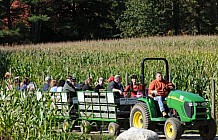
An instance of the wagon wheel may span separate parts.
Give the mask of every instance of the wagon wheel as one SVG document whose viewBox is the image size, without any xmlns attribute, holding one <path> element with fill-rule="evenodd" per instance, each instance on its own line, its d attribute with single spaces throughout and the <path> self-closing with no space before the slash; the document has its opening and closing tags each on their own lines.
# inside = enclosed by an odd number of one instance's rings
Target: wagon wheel
<svg viewBox="0 0 218 140">
<path fill-rule="evenodd" d="M 111 122 L 110 124 L 109 122 L 108 128 L 109 134 L 113 135 L 114 136 L 115 136 L 119 135 L 120 131 L 120 127 L 117 123 Z"/>
<path fill-rule="evenodd" d="M 87 134 L 89 134 L 91 132 L 92 126 L 89 121 L 83 120 L 80 125 L 80 129 L 82 133 Z"/>
<path fill-rule="evenodd" d="M 70 126 L 69 125 L 68 121 L 64 121 L 62 124 L 62 128 L 63 132 L 65 132 L 69 131 Z"/>
</svg>

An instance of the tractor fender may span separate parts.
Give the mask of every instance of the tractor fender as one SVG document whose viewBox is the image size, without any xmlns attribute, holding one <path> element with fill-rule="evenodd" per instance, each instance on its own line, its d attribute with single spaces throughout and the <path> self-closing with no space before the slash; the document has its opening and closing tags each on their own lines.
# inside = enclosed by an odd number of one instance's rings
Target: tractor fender
<svg viewBox="0 0 218 140">
<path fill-rule="evenodd" d="M 152 98 L 148 97 L 144 98 L 139 98 L 138 101 L 146 104 L 148 108 L 150 114 L 150 118 L 156 118 L 157 116 L 157 111 L 154 100 Z"/>
</svg>

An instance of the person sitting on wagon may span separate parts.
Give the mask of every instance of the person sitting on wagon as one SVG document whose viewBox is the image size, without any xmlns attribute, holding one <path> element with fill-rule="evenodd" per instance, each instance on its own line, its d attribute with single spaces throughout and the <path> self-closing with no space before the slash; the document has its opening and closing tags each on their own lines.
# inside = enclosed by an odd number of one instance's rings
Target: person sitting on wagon
<svg viewBox="0 0 218 140">
<path fill-rule="evenodd" d="M 71 108 L 70 113 L 72 114 L 76 114 L 78 107 L 76 104 L 73 104 L 73 97 L 77 97 L 76 90 L 74 84 L 75 84 L 74 77 L 70 76 L 68 76 L 65 83 L 63 88 L 63 92 L 67 93 L 69 105 L 69 108 Z"/>
<path fill-rule="evenodd" d="M 115 75 L 114 79 L 115 80 L 109 83 L 108 91 L 110 91 L 114 92 L 115 97 L 119 98 L 123 96 L 123 88 L 121 83 L 121 79 L 122 80 L 120 75 Z"/>
<path fill-rule="evenodd" d="M 76 77 L 72 77 L 71 82 L 72 80 L 72 85 L 74 86 L 76 91 L 82 90 L 81 84 L 77 83 L 76 81 Z"/>
<path fill-rule="evenodd" d="M 161 72 L 157 72 L 156 75 L 156 79 L 152 81 L 149 85 L 149 89 L 148 90 L 149 96 L 153 98 L 154 100 L 158 101 L 158 104 L 161 112 L 163 116 L 164 117 L 168 117 L 167 113 L 166 113 L 163 102 L 168 95 L 169 93 L 169 89 L 173 89 L 174 87 L 174 85 L 170 82 L 166 80 L 164 80 Z"/>
<path fill-rule="evenodd" d="M 14 78 L 14 87 L 16 90 L 20 90 L 21 86 L 20 88 L 21 82 L 19 76 L 18 76 Z"/>
<path fill-rule="evenodd" d="M 99 92 L 103 90 L 104 90 L 104 79 L 105 78 L 101 77 L 100 76 L 99 81 L 97 85 L 94 90 L 95 92 Z"/>
<path fill-rule="evenodd" d="M 43 91 L 48 91 L 50 89 L 50 85 L 52 78 L 49 76 L 48 75 L 45 79 L 45 82 L 47 82 L 43 85 L 42 90 Z"/>
<path fill-rule="evenodd" d="M 21 86 L 20 90 L 22 91 L 26 91 L 28 89 L 29 81 L 29 77 L 25 77 L 23 81 L 24 82 L 21 82 L 20 88 Z"/>
<path fill-rule="evenodd" d="M 85 84 L 82 89 L 84 91 L 88 90 L 89 91 L 93 91 L 92 84 L 92 79 L 93 78 L 89 77 L 85 80 Z"/>
<path fill-rule="evenodd" d="M 124 97 L 129 97 L 128 94 L 130 91 L 130 97 L 133 98 L 137 97 L 138 98 L 143 96 L 141 92 L 139 90 L 139 85 L 137 83 L 137 76 L 136 75 L 132 75 L 131 77 L 131 81 L 129 85 L 127 85 L 124 91 L 126 91 L 124 93 Z"/>
<path fill-rule="evenodd" d="M 59 80 L 57 87 L 57 92 L 62 92 L 63 91 L 64 83 L 65 85 L 65 80 L 61 79 L 62 80 Z"/>
<path fill-rule="evenodd" d="M 50 84 L 50 88 L 51 87 L 49 91 L 50 92 L 57 92 L 57 87 L 58 89 L 57 84 L 57 80 L 52 80 Z"/>
<path fill-rule="evenodd" d="M 63 92 L 70 93 L 68 95 L 70 98 L 78 96 L 76 94 L 76 92 L 75 88 L 73 84 L 72 76 L 68 76 L 65 83 L 63 88 Z"/>
</svg>

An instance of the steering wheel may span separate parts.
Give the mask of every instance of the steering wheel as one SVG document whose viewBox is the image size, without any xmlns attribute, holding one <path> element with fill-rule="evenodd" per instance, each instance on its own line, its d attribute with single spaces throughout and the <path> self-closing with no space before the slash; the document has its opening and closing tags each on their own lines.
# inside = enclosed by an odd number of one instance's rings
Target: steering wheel
<svg viewBox="0 0 218 140">
<path fill-rule="evenodd" d="M 168 86 L 170 85 L 166 85 L 163 90 L 164 91 L 170 92 L 171 90 L 175 88 L 175 86 L 173 85 Z M 173 88 L 170 88 L 171 87 Z"/>
</svg>

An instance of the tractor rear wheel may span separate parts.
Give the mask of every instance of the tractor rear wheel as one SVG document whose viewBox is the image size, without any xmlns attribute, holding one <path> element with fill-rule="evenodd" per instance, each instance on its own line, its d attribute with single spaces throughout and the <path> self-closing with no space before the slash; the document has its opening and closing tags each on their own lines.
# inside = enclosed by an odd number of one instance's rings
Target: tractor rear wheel
<svg viewBox="0 0 218 140">
<path fill-rule="evenodd" d="M 147 106 L 145 103 L 138 103 L 134 105 L 131 111 L 130 116 L 130 127 L 141 128 L 153 130 L 155 129 L 155 125 L 153 124 L 152 123 L 150 118 L 150 114 Z"/>
<path fill-rule="evenodd" d="M 203 140 L 213 140 L 216 135 L 217 130 L 216 121 L 214 119 L 210 119 L 208 122 L 208 123 L 205 127 L 201 127 L 199 130 L 200 135 Z"/>
<path fill-rule="evenodd" d="M 165 135 L 168 140 L 179 140 L 181 137 L 183 131 L 182 126 L 180 120 L 179 120 L 176 118 L 170 118 L 166 120 L 164 127 L 164 131 Z"/>
<path fill-rule="evenodd" d="M 118 124 L 113 122 L 111 122 L 110 124 L 109 122 L 108 129 L 109 134 L 113 135 L 114 136 L 118 136 L 120 132 L 120 128 Z"/>
</svg>

